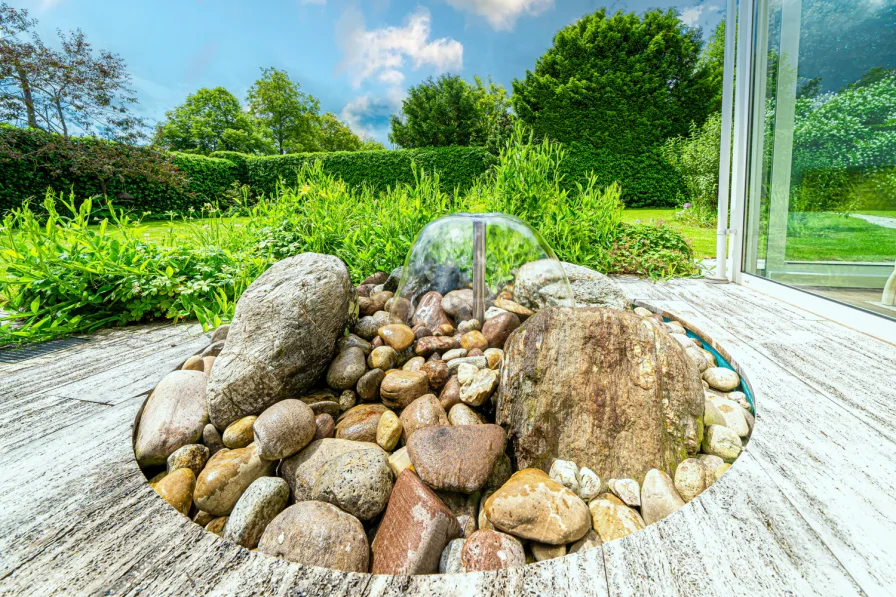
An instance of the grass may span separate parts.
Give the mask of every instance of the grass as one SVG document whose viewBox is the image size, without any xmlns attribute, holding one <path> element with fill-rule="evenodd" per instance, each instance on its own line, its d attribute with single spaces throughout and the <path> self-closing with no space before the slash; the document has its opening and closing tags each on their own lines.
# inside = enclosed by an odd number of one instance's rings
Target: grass
<svg viewBox="0 0 896 597">
<path fill-rule="evenodd" d="M 789 231 L 787 241 L 786 258 L 790 260 L 803 261 L 847 261 L 870 262 L 892 262 L 896 257 L 896 228 L 888 228 L 872 224 L 862 219 L 823 213 L 803 214 L 807 217 L 798 231 L 794 230 Z M 874 215 L 887 212 L 875 212 Z"/>
<path fill-rule="evenodd" d="M 872 216 L 891 218 L 896 219 L 896 210 L 861 210 L 853 213 Z"/>
<path fill-rule="evenodd" d="M 673 209 L 625 209 L 623 213 L 623 221 L 630 224 L 637 223 L 647 223 L 659 221 L 663 221 L 669 226 L 684 236 L 692 245 L 696 259 L 715 257 L 716 232 L 715 228 L 704 228 L 683 224 L 672 219 L 677 210 Z"/>
</svg>

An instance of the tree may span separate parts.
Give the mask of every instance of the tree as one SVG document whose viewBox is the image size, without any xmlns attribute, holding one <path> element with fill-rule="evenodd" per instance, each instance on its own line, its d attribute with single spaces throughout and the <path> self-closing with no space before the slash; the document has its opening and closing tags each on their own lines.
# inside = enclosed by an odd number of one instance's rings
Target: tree
<svg viewBox="0 0 896 597">
<path fill-rule="evenodd" d="M 219 87 L 212 89 L 204 88 L 189 96 L 182 105 L 166 113 L 166 119 L 158 125 L 155 137 L 155 143 L 168 150 L 205 154 L 223 150 L 247 153 L 272 153 L 274 149 L 269 140 L 264 138 L 257 124 L 250 115 L 243 111 L 237 98 L 223 87 Z"/>
<path fill-rule="evenodd" d="M 722 99 L 724 68 L 724 61 L 726 26 L 726 21 L 722 20 L 717 26 L 704 47 L 700 59 L 701 66 L 707 71 L 708 85 L 712 89 L 711 112 L 720 112 L 722 107 Z"/>
<path fill-rule="evenodd" d="M 300 152 L 313 150 L 315 143 L 315 122 L 319 109 L 319 101 L 314 97 L 301 91 L 300 84 L 291 80 L 286 72 L 271 68 L 262 68 L 262 76 L 249 89 L 247 99 L 250 111 L 259 123 L 268 130 L 279 153 Z"/>
<path fill-rule="evenodd" d="M 337 118 L 335 114 L 328 112 L 319 117 L 315 123 L 316 135 L 315 151 L 333 152 L 338 151 L 359 151 L 362 146 L 362 140 L 346 125 Z"/>
<path fill-rule="evenodd" d="M 641 15 L 619 11 L 610 18 L 604 8 L 560 30 L 556 35 L 552 46 L 537 62 L 534 72 L 527 71 L 525 79 L 513 81 L 513 106 L 517 115 L 534 129 L 536 136 L 563 142 L 580 142 L 619 153 L 639 153 L 673 136 L 686 135 L 691 122 L 703 123 L 711 108 L 713 90 L 707 68 L 699 62 L 702 45 L 700 29 L 684 26 L 675 11 L 650 10 Z"/>
<path fill-rule="evenodd" d="M 29 18 L 26 10 L 17 11 L 4 3 L 0 5 L 0 116 L 7 122 L 57 133 L 67 137 L 74 133 L 85 135 L 97 135 L 110 139 L 132 142 L 143 137 L 144 121 L 130 113 L 130 107 L 137 103 L 123 59 L 116 54 L 103 50 L 96 52 L 80 29 L 67 33 L 59 31 L 60 49 L 48 48 L 33 30 L 37 21 Z"/>
<path fill-rule="evenodd" d="M 422 83 L 409 89 L 407 98 L 403 101 L 400 115 L 392 115 L 390 141 L 404 148 L 414 148 L 436 146 L 471 145 L 479 138 L 480 144 L 484 140 L 482 108 L 468 83 L 457 76 L 445 74 L 435 81 L 431 77 Z"/>
<path fill-rule="evenodd" d="M 487 85 L 480 77 L 474 77 L 474 84 L 471 89 L 481 114 L 481 126 L 475 135 L 472 144 L 486 146 L 492 153 L 497 154 L 514 132 L 514 117 L 511 111 L 511 103 L 506 90 L 502 85 L 494 83 L 489 76 Z"/>
</svg>

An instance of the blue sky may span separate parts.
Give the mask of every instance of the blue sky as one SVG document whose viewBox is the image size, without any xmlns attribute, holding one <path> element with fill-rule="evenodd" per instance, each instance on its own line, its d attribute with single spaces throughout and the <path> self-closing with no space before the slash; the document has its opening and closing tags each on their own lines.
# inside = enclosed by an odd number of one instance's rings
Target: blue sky
<svg viewBox="0 0 896 597">
<path fill-rule="evenodd" d="M 300 0 L 278 1 L 195 0 L 139 2 L 104 0 L 7 0 L 13 7 L 26 8 L 40 21 L 38 30 L 47 43 L 54 38 L 54 30 L 80 27 L 95 46 L 120 53 L 129 67 L 140 102 L 138 111 L 154 122 L 200 87 L 224 86 L 243 101 L 248 88 L 258 76 L 260 67 L 273 66 L 287 71 L 307 91 L 320 99 L 322 109 L 336 113 L 354 129 L 387 143 L 389 114 L 397 111 L 408 87 L 430 76 L 450 71 L 471 80 L 474 75 L 489 76 L 509 89 L 512 79 L 521 77 L 550 46 L 555 31 L 600 8 L 640 12 L 653 7 L 678 9 L 684 22 L 703 27 L 706 37 L 724 16 L 724 0 L 436 0 L 426 1 L 378 0 Z"/>
</svg>

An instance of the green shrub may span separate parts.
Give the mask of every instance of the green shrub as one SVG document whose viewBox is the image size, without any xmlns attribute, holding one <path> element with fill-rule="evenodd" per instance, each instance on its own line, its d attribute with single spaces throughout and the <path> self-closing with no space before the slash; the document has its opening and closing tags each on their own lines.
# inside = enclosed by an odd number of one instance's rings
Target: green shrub
<svg viewBox="0 0 896 597">
<path fill-rule="evenodd" d="M 224 159 L 229 161 L 237 165 L 236 177 L 239 182 L 247 184 L 248 178 L 248 161 L 254 157 L 253 155 L 230 151 L 216 151 L 209 154 L 209 157 Z"/>
<path fill-rule="evenodd" d="M 683 208 L 676 218 L 691 224 L 707 227 L 715 226 L 717 210 L 719 175 L 719 166 L 722 122 L 720 112 L 710 116 L 702 126 L 692 122 L 688 137 L 678 137 L 667 140 L 662 149 L 664 156 L 685 182 L 685 192 L 676 197 L 676 205 Z"/>
<path fill-rule="evenodd" d="M 494 157 L 486 149 L 478 147 L 441 147 L 423 149 L 379 151 L 316 153 L 253 157 L 248 162 L 248 182 L 255 193 L 274 194 L 280 181 L 293 185 L 302 166 L 320 162 L 324 172 L 337 176 L 343 180 L 351 187 L 367 186 L 378 191 L 399 184 L 410 184 L 415 182 L 412 161 L 422 170 L 431 174 L 439 174 L 443 189 L 468 188 L 494 163 Z"/>
<path fill-rule="evenodd" d="M 118 208 L 143 213 L 161 214 L 165 212 L 187 213 L 217 199 L 235 180 L 238 167 L 230 161 L 186 154 L 167 154 L 148 147 L 131 146 L 93 138 L 66 138 L 52 133 L 1 126 L 0 131 L 0 214 L 20 205 L 26 200 L 42 201 L 47 191 L 71 193 L 80 200 L 98 196 L 113 197 Z"/>
<path fill-rule="evenodd" d="M 411 165 L 411 180 L 376 190 L 366 185 L 356 186 L 327 170 L 323 161 L 303 165 L 295 175 L 295 185 L 283 186 L 275 196 L 261 196 L 250 202 L 247 188 L 227 214 L 208 208 L 202 220 L 183 220 L 187 232 L 157 245 L 149 244 L 135 231 L 134 223 L 108 203 L 107 215 L 97 227 L 87 225 L 97 219 L 97 210 L 89 198 L 79 206 L 48 195 L 43 207 L 48 215 L 45 222 L 26 204 L 6 216 L 0 236 L 0 296 L 6 297 L 5 309 L 14 314 L 0 320 L 0 344 L 47 339 L 63 334 L 90 331 L 100 327 L 158 318 L 177 320 L 195 318 L 209 327 L 231 317 L 235 302 L 247 285 L 276 260 L 307 251 L 336 255 L 347 264 L 356 282 L 377 270 L 389 271 L 404 261 L 420 230 L 430 221 L 452 212 L 498 210 L 530 220 L 562 259 L 608 272 L 632 272 L 655 276 L 693 275 L 693 256 L 687 243 L 670 228 L 622 226 L 619 186 L 600 187 L 594 177 L 570 190 L 563 187 L 562 165 L 566 154 L 562 147 L 547 141 L 536 144 L 518 128 L 499 156 L 495 169 L 466 192 L 446 190 L 438 172 L 431 175 L 417 165 Z M 17 320 L 23 327 L 13 330 L 10 321 Z M 249 216 L 235 221 L 232 213 Z"/>
</svg>

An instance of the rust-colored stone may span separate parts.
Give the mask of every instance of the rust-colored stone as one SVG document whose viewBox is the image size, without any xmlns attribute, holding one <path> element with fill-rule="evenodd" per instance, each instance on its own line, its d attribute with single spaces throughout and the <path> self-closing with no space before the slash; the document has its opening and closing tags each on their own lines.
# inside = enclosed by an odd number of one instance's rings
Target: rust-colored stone
<svg viewBox="0 0 896 597">
<path fill-rule="evenodd" d="M 449 425 L 447 415 L 436 396 L 432 394 L 427 394 L 416 399 L 401 412 L 400 419 L 402 426 L 402 437 L 407 441 L 417 430 L 432 426 L 444 426 Z"/>
<path fill-rule="evenodd" d="M 413 371 L 393 370 L 387 372 L 380 386 L 380 394 L 384 405 L 395 408 L 405 408 L 417 398 L 429 392 L 429 384 L 427 376 L 421 371 Z"/>
<path fill-rule="evenodd" d="M 350 440 L 375 443 L 377 427 L 381 416 L 387 409 L 383 404 L 361 404 L 350 409 L 341 415 L 337 421 L 335 429 L 336 438 Z"/>
<path fill-rule="evenodd" d="M 512 313 L 502 313 L 486 321 L 482 327 L 482 335 L 487 339 L 489 348 L 504 348 L 506 341 L 510 334 L 520 326 L 520 320 L 518 316 Z"/>
<path fill-rule="evenodd" d="M 384 516 L 371 546 L 373 557 L 371 573 L 399 575 L 428 574 L 437 572 L 440 555 L 448 542 L 460 536 L 461 530 L 457 518 L 432 490 L 428 487 L 408 468 L 401 472 L 395 484 Z"/>
<path fill-rule="evenodd" d="M 482 529 L 474 532 L 465 542 L 461 553 L 461 561 L 466 572 L 497 570 L 526 565 L 525 553 L 521 541 L 511 536 L 491 529 Z"/>
<path fill-rule="evenodd" d="M 500 426 L 489 424 L 467 426 L 427 427 L 415 432 L 408 440 L 408 451 L 415 469 L 423 481 L 435 489 L 471 493 L 479 490 L 486 483 L 498 456 L 504 452 L 505 444 L 505 432 Z"/>
<path fill-rule="evenodd" d="M 436 330 L 443 324 L 452 324 L 451 320 L 441 308 L 442 295 L 435 291 L 429 291 L 420 298 L 412 319 L 413 325 L 422 324 L 431 330 Z"/>
</svg>

